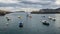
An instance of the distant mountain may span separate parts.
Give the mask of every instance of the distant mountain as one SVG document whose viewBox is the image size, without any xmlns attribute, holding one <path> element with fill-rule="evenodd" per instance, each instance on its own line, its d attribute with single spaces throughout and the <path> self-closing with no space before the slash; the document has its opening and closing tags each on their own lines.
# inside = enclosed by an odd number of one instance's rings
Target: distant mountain
<svg viewBox="0 0 60 34">
<path fill-rule="evenodd" d="M 41 9 L 38 11 L 33 11 L 30 13 L 35 14 L 53 14 L 60 13 L 60 8 L 56 8 L 58 9 Z"/>
</svg>

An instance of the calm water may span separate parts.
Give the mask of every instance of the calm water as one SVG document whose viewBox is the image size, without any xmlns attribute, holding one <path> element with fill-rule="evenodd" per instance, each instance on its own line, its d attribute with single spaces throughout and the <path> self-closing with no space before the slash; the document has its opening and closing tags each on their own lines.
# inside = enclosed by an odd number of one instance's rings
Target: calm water
<svg viewBox="0 0 60 34">
<path fill-rule="evenodd" d="M 26 17 L 27 14 L 25 13 L 10 13 L 12 14 L 8 14 L 4 16 L 0 16 L 0 34 L 60 34 L 60 14 L 31 14 L 32 18 Z M 41 21 L 44 21 L 42 20 L 46 20 L 51 24 L 49 26 L 43 25 Z M 49 16 L 56 18 L 56 21 L 49 20 L 48 17 Z M 20 21 L 23 21 L 23 28 L 19 28 L 19 25 Z M 7 16 L 12 20 L 8 21 L 6 20 L 6 16 Z M 22 19 L 19 19 L 18 16 L 22 16 Z M 47 16 L 45 18 L 41 16 Z M 7 24 L 6 23 L 8 23 L 8 27 Z"/>
</svg>

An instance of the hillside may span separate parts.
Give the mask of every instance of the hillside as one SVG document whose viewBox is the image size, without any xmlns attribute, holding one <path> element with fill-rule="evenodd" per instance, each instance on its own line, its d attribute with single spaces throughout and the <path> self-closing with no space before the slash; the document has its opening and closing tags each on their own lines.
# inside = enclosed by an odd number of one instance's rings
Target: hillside
<svg viewBox="0 0 60 34">
<path fill-rule="evenodd" d="M 13 12 L 8 11 L 0 10 L 0 16 L 2 16 L 8 14 Z"/>
<path fill-rule="evenodd" d="M 35 14 L 55 14 L 60 13 L 60 8 L 56 8 L 58 9 L 41 9 L 38 11 L 33 11 L 30 13 Z"/>
</svg>

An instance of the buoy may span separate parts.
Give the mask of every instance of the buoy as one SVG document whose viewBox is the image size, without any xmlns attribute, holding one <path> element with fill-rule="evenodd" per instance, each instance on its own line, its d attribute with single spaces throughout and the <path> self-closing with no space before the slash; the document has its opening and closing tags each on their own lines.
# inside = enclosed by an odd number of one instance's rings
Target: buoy
<svg viewBox="0 0 60 34">
<path fill-rule="evenodd" d="M 19 27 L 22 28 L 23 27 L 23 23 L 21 23 L 23 22 L 19 23 Z"/>
<path fill-rule="evenodd" d="M 49 23 L 45 20 L 41 22 L 44 23 L 42 24 L 49 26 Z"/>
</svg>

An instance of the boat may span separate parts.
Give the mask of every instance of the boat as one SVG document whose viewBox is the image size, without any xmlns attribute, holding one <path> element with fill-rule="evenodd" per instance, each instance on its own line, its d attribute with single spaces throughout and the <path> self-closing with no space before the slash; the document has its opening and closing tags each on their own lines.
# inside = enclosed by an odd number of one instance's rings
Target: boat
<svg viewBox="0 0 60 34">
<path fill-rule="evenodd" d="M 19 27 L 22 28 L 23 27 L 23 23 L 21 23 L 23 22 L 19 23 Z"/>
<path fill-rule="evenodd" d="M 49 15 L 48 19 L 52 20 L 52 17 L 50 16 Z"/>
<path fill-rule="evenodd" d="M 7 21 L 12 20 L 10 18 L 6 17 Z"/>
<path fill-rule="evenodd" d="M 41 22 L 44 24 L 42 25 L 46 25 L 49 26 L 49 23 L 45 20 Z"/>
<path fill-rule="evenodd" d="M 22 18 L 22 16 L 18 16 L 18 18 Z"/>
<path fill-rule="evenodd" d="M 52 18 L 53 21 L 56 21 L 56 18 Z"/>
</svg>

